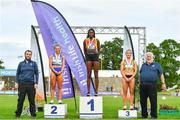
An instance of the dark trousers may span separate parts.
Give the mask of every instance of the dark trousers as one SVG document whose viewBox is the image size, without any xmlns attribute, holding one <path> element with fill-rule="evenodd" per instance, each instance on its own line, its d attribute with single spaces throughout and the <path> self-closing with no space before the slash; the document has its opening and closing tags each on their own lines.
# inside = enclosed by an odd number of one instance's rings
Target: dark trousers
<svg viewBox="0 0 180 120">
<path fill-rule="evenodd" d="M 140 102 L 142 110 L 141 113 L 143 117 L 147 117 L 148 116 L 147 107 L 147 99 L 149 96 L 151 107 L 151 117 L 156 118 L 157 118 L 157 84 L 155 83 L 149 83 L 141 82 L 140 85 Z"/>
<path fill-rule="evenodd" d="M 31 116 L 35 117 L 36 116 L 35 103 L 35 94 L 36 92 L 34 87 L 34 83 L 19 83 L 18 86 L 18 101 L 16 113 L 16 116 L 20 116 L 22 112 L 23 105 L 25 98 L 26 94 L 27 94 L 29 102 L 30 108 L 30 110 Z"/>
</svg>

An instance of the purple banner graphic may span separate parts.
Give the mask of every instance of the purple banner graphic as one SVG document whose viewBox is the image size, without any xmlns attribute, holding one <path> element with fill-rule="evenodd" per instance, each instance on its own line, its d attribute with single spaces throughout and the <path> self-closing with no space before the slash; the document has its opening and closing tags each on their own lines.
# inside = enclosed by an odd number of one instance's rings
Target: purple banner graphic
<svg viewBox="0 0 180 120">
<path fill-rule="evenodd" d="M 37 1 L 32 3 L 35 13 L 36 17 L 45 42 L 44 42 L 47 47 L 47 51 L 51 51 L 52 47 L 51 45 L 54 43 L 59 43 L 62 49 L 62 54 L 64 55 L 67 62 L 73 74 L 76 79 L 80 89 L 82 97 L 83 96 L 87 94 L 87 70 L 85 62 L 83 57 L 82 52 L 72 31 L 70 27 L 62 15 L 52 6 L 44 2 Z M 94 90 L 92 86 L 91 89 L 91 93 L 94 93 Z"/>
<path fill-rule="evenodd" d="M 63 77 L 62 90 L 62 94 L 63 92 L 62 97 L 65 98 L 69 98 L 74 97 L 74 91 L 72 85 L 73 85 L 72 82 L 72 78 L 70 74 L 70 70 L 68 65 L 69 64 L 65 63 L 65 68 L 63 73 Z M 57 89 L 56 91 L 58 91 Z M 58 99 L 58 96 L 57 97 Z"/>
<path fill-rule="evenodd" d="M 45 19 L 44 21 L 43 16 L 40 9 L 37 6 L 39 5 L 33 4 L 35 14 L 39 25 L 40 29 L 43 39 L 48 56 L 50 56 L 54 54 L 54 50 L 53 47 L 57 42 L 53 37 L 50 30 L 47 25 Z M 63 75 L 63 84 L 62 88 L 63 88 L 62 98 L 69 98 L 74 97 L 73 89 L 72 84 L 72 79 L 70 75 L 69 67 L 66 63 L 65 65 L 65 69 Z"/>
</svg>

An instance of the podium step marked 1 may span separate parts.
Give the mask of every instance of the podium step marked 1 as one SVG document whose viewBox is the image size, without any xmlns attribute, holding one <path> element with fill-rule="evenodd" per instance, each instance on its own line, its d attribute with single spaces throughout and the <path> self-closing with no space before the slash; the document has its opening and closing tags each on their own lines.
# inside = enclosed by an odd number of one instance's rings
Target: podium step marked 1
<svg viewBox="0 0 180 120">
<path fill-rule="evenodd" d="M 88 118 L 86 119 L 102 118 L 103 116 L 103 107 L 102 102 L 103 104 L 102 97 L 100 96 L 95 97 L 97 96 L 93 97 L 95 96 L 91 97 L 80 97 L 80 118 L 86 118 L 84 119 Z"/>
<path fill-rule="evenodd" d="M 44 107 L 44 117 L 47 118 L 65 118 L 67 114 L 67 104 L 45 104 Z"/>
</svg>

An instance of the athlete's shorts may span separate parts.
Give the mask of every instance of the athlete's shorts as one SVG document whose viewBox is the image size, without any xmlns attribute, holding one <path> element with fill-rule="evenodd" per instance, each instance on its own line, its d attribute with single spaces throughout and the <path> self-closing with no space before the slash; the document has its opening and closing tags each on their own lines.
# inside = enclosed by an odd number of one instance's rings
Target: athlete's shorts
<svg viewBox="0 0 180 120">
<path fill-rule="evenodd" d="M 59 68 L 55 68 L 53 69 L 57 72 L 59 72 L 63 69 L 60 67 Z"/>
<path fill-rule="evenodd" d="M 86 61 L 99 61 L 99 57 L 98 54 L 90 54 L 86 55 Z"/>
<path fill-rule="evenodd" d="M 131 78 L 133 76 L 131 75 L 125 75 L 127 78 Z"/>
</svg>

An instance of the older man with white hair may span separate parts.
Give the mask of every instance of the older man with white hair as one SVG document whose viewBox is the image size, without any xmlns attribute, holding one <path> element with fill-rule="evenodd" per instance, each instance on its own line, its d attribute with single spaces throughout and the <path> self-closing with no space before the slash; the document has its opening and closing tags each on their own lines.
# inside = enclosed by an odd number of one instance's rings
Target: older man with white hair
<svg viewBox="0 0 180 120">
<path fill-rule="evenodd" d="M 145 56 L 146 60 L 146 61 L 142 66 L 140 70 L 140 102 L 142 110 L 141 114 L 143 119 L 148 117 L 147 106 L 147 98 L 149 97 L 151 105 L 151 117 L 152 119 L 156 119 L 157 117 L 157 80 L 161 79 L 162 85 L 162 90 L 166 90 L 166 86 L 164 77 L 161 65 L 157 62 L 154 61 L 154 56 L 152 52 L 147 52 Z"/>
</svg>

